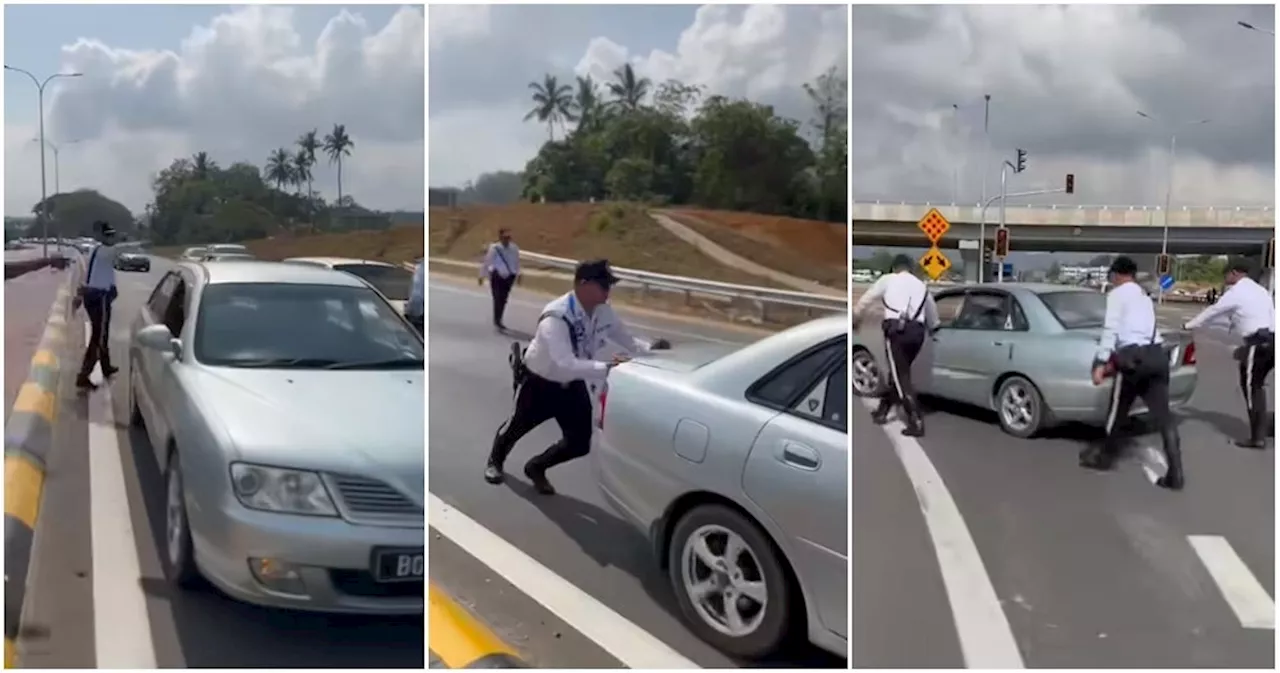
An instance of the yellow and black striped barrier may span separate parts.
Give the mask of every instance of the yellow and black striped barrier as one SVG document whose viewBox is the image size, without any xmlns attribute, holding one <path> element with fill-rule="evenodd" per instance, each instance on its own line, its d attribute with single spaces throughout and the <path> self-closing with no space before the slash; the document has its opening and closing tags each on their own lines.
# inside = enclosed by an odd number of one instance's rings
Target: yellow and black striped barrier
<svg viewBox="0 0 1280 673">
<path fill-rule="evenodd" d="M 469 612 L 456 603 L 452 598 L 432 585 L 428 586 L 429 611 L 429 668 L 529 668 L 511 648 Z"/>
<path fill-rule="evenodd" d="M 58 392 L 63 360 L 68 345 L 67 336 L 71 314 L 72 289 L 79 277 L 79 263 L 68 266 L 70 273 L 67 283 L 58 292 L 31 366 L 27 381 L 20 387 L 5 428 L 4 481 L 5 628 L 4 667 L 17 667 L 16 641 L 20 630 L 35 528 L 39 513 L 47 458 L 52 448 L 55 424 L 58 410 Z"/>
</svg>

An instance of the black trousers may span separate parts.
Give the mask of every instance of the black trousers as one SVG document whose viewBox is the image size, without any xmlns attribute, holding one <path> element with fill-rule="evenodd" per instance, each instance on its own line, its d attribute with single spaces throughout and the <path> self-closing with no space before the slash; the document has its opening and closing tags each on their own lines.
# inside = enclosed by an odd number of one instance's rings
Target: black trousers
<svg viewBox="0 0 1280 673">
<path fill-rule="evenodd" d="M 529 462 L 530 467 L 542 470 L 589 454 L 592 435 L 593 409 L 586 384 L 581 380 L 563 384 L 551 381 L 529 372 L 514 393 L 514 412 L 498 431 L 494 439 L 488 463 L 501 468 L 517 442 L 527 434 L 546 421 L 554 418 L 561 429 L 563 437 Z"/>
<path fill-rule="evenodd" d="M 85 309 L 90 321 L 90 339 L 85 351 L 79 376 L 87 378 L 100 361 L 104 370 L 112 367 L 109 350 L 109 342 L 111 315 L 111 298 L 109 294 L 95 292 L 86 295 L 83 300 Z"/>
<path fill-rule="evenodd" d="M 504 277 L 495 271 L 491 271 L 489 279 L 493 306 L 493 325 L 501 325 L 506 306 L 515 280 L 515 276 Z"/>
<path fill-rule="evenodd" d="M 912 381 L 911 368 L 923 347 L 927 332 L 925 326 L 918 321 L 909 321 L 901 331 L 896 330 L 896 320 L 886 320 L 881 324 L 884 335 L 886 362 L 886 389 L 879 406 L 886 414 L 894 405 L 901 405 L 904 413 L 908 419 L 919 420 L 919 410 L 915 388 Z"/>
<path fill-rule="evenodd" d="M 1265 330 L 1245 338 L 1245 345 L 1241 347 L 1239 355 L 1239 381 L 1245 399 L 1252 440 L 1260 441 L 1268 434 L 1268 415 L 1265 385 L 1266 379 L 1275 366 L 1274 334 Z"/>
<path fill-rule="evenodd" d="M 1176 423 L 1170 408 L 1169 396 L 1170 374 L 1167 363 L 1162 367 L 1151 366 L 1149 371 L 1115 372 L 1111 399 L 1106 420 L 1103 449 L 1107 463 L 1119 456 L 1123 440 L 1121 429 L 1125 426 L 1134 402 L 1141 397 L 1148 410 L 1148 414 L 1162 438 L 1162 442 L 1170 476 L 1181 476 L 1183 472 L 1180 444 Z"/>
</svg>

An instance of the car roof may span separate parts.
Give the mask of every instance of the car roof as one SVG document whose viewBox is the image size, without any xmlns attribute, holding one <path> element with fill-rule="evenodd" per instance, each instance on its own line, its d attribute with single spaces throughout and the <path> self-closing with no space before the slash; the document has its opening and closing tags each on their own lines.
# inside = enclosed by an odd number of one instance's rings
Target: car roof
<svg viewBox="0 0 1280 673">
<path fill-rule="evenodd" d="M 1040 294 L 1055 292 L 1084 292 L 1093 293 L 1097 290 L 1078 286 L 1047 283 L 1021 282 L 989 283 L 985 284 L 971 283 L 961 284 L 939 288 L 939 291 L 987 289 L 988 290 L 1001 290 L 1011 292 L 1026 292 Z"/>
<path fill-rule="evenodd" d="M 313 256 L 315 257 L 295 257 L 284 259 L 285 262 L 307 263 L 314 264 L 322 264 L 328 266 L 351 264 L 362 264 L 395 268 L 395 265 L 377 260 L 371 260 L 356 258 Z"/>
<path fill-rule="evenodd" d="M 366 284 L 356 276 L 347 273 L 320 267 L 259 260 L 224 260 L 205 262 L 187 262 L 180 265 L 191 269 L 197 273 L 203 274 L 208 284 L 246 283 L 281 283 L 329 285 L 368 288 Z"/>
</svg>

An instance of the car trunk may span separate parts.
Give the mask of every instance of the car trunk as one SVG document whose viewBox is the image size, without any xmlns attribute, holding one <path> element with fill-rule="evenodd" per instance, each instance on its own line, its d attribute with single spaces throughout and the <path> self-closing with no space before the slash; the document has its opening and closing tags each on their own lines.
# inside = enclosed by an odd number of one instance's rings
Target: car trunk
<svg viewBox="0 0 1280 673">
<path fill-rule="evenodd" d="M 739 346 L 704 342 L 689 344 L 675 344 L 671 349 L 653 351 L 635 356 L 631 361 L 639 365 L 676 373 L 688 373 L 739 349 Z"/>
<path fill-rule="evenodd" d="M 1171 369 L 1175 370 L 1185 366 L 1194 366 L 1194 361 L 1188 363 L 1187 350 L 1193 348 L 1194 336 L 1190 331 L 1182 330 L 1161 330 L 1159 333 L 1166 351 L 1170 354 Z M 1068 330 L 1067 334 L 1083 339 L 1087 339 L 1096 343 L 1101 337 L 1103 331 L 1101 327 Z"/>
</svg>

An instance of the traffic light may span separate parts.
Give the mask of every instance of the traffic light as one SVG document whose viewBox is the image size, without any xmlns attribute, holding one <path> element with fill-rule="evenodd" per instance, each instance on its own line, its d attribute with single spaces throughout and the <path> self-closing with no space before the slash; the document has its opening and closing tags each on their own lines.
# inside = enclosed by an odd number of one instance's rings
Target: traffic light
<svg viewBox="0 0 1280 673">
<path fill-rule="evenodd" d="M 1065 194 L 1074 194 L 1074 174 L 1066 174 L 1066 185 Z"/>
<path fill-rule="evenodd" d="M 1157 273 L 1162 276 L 1170 273 L 1171 267 L 1171 260 L 1170 255 L 1164 254 L 1159 254 L 1157 260 Z"/>
<path fill-rule="evenodd" d="M 1009 231 L 1005 228 L 999 228 L 996 233 L 996 240 L 995 253 L 997 257 L 1003 258 L 1008 256 L 1009 252 Z"/>
<path fill-rule="evenodd" d="M 1026 167 L 1026 162 L 1027 154 L 1025 150 L 1021 149 L 1016 149 L 1016 165 L 1015 172 L 1020 173 L 1024 171 Z"/>
</svg>

